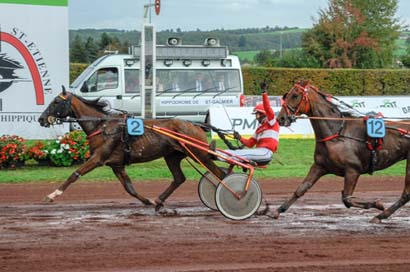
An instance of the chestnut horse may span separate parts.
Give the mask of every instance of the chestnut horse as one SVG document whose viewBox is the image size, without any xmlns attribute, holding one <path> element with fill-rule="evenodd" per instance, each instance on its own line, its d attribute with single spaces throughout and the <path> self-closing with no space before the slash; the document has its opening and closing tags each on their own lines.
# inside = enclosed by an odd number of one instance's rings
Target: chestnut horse
<svg viewBox="0 0 410 272">
<path fill-rule="evenodd" d="M 121 113 L 117 114 L 109 113 L 104 110 L 106 104 L 97 100 L 90 101 L 70 93 L 63 88 L 63 92 L 54 99 L 40 116 L 39 121 L 41 126 L 48 127 L 60 119 L 70 117 L 76 120 L 87 135 L 91 154 L 90 158 L 82 165 L 54 192 L 46 196 L 45 200 L 51 202 L 80 177 L 100 166 L 105 165 L 111 167 L 114 173 L 129 194 L 147 205 L 154 205 L 157 211 L 162 207 L 164 202 L 186 179 L 182 171 L 180 163 L 185 157 L 193 155 L 209 169 L 220 178 L 225 174 L 215 165 L 209 154 L 196 148 L 184 147 L 176 140 L 146 128 L 144 134 L 140 136 L 131 136 L 127 134 L 125 123 L 127 114 Z M 165 159 L 167 165 L 173 176 L 173 181 L 170 185 L 154 202 L 146 198 L 135 190 L 125 169 L 126 164 L 152 161 L 161 157 Z M 175 119 L 167 120 L 144 120 L 144 124 L 147 128 L 153 125 L 171 130 L 186 135 L 207 143 L 206 133 L 200 128 L 187 121 Z"/>
<path fill-rule="evenodd" d="M 410 200 L 410 122 L 386 122 L 386 129 L 385 136 L 382 141 L 368 138 L 365 121 L 366 117 L 356 117 L 342 111 L 331 101 L 337 99 L 329 95 L 323 93 L 315 87 L 304 81 L 299 81 L 284 95 L 282 108 L 277 118 L 281 126 L 288 126 L 296 119 L 295 115 L 306 114 L 309 118 L 315 134 L 316 145 L 314 155 L 314 162 L 304 180 L 298 187 L 291 198 L 284 202 L 273 214 L 274 218 L 278 218 L 280 213 L 285 212 L 296 200 L 302 196 L 323 176 L 327 174 L 333 174 L 344 177 L 344 187 L 342 193 L 342 200 L 347 208 L 354 207 L 365 209 L 374 208 L 382 211 L 369 222 L 378 223 L 387 218 Z M 358 199 L 352 196 L 360 174 L 370 173 L 386 168 L 402 160 L 407 160 L 405 182 L 404 189 L 400 198 L 390 207 L 385 209 L 381 201 L 366 201 Z M 401 125 L 400 129 L 393 125 Z"/>
</svg>

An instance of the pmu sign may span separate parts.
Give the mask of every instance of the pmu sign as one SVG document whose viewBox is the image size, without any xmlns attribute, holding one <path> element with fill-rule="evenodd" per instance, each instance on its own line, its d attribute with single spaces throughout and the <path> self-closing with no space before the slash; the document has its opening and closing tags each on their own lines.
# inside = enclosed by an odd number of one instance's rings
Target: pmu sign
<svg viewBox="0 0 410 272">
<path fill-rule="evenodd" d="M 210 108 L 210 120 L 212 125 L 218 128 L 228 130 L 232 129 L 238 132 L 242 135 L 250 136 L 254 134 L 259 124 L 252 113 L 253 111 L 253 107 L 230 107 L 218 106 Z M 280 127 L 280 137 L 289 138 L 313 138 L 314 134 L 313 130 L 308 119 L 302 119 L 292 124 L 292 128 Z M 277 116 L 281 108 L 279 107 L 273 107 L 276 116 Z M 212 137 L 216 137 L 215 132 Z"/>
<path fill-rule="evenodd" d="M 24 0 L 0 0 L 0 134 L 14 134 L 29 139 L 38 139 L 53 138 L 65 132 L 65 128 L 58 127 L 48 130 L 40 127 L 37 121 L 39 116 L 49 103 L 60 91 L 62 85 L 68 85 L 69 68 L 68 49 L 68 14 L 67 10 L 68 0 Z"/>
</svg>

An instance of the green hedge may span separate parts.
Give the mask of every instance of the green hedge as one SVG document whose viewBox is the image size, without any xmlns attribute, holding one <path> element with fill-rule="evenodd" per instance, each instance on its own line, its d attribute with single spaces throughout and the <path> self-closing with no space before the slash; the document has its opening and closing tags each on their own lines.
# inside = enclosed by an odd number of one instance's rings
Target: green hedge
<svg viewBox="0 0 410 272">
<path fill-rule="evenodd" d="M 274 95 L 281 95 L 287 92 L 295 82 L 301 79 L 308 79 L 314 85 L 324 91 L 331 94 L 341 96 L 389 95 L 406 95 L 410 94 L 410 69 L 389 69 L 368 70 L 358 69 L 300 69 L 278 68 L 253 68 L 247 67 L 242 69 L 244 81 L 245 94 L 258 94 L 258 88 L 256 82 L 261 82 L 266 79 L 269 83 L 269 94 Z"/>
<path fill-rule="evenodd" d="M 267 68 L 261 67 L 257 68 L 245 67 L 242 69 L 246 95 L 257 95 L 259 90 L 258 84 L 264 80 L 269 81 L 269 95 L 282 95 L 288 91 L 295 82 L 301 79 L 309 79 L 311 83 L 325 92 L 335 95 L 342 96 L 388 95 L 406 95 L 410 94 L 410 69 L 379 69 L 375 70 L 349 69 L 301 69 L 279 68 Z M 70 83 L 89 65 L 86 64 L 70 63 Z"/>
</svg>

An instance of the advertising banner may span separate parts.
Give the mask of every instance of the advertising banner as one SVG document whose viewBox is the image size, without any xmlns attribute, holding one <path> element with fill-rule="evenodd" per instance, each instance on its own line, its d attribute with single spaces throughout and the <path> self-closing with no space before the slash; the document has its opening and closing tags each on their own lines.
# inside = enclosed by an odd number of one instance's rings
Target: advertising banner
<svg viewBox="0 0 410 272">
<path fill-rule="evenodd" d="M 252 115 L 253 107 L 211 107 L 210 110 L 211 123 L 213 126 L 221 129 L 238 131 L 242 135 L 247 136 L 251 136 L 255 131 L 258 126 L 258 123 L 253 113 Z M 280 127 L 280 137 L 291 138 L 314 138 L 314 133 L 309 120 L 303 119 L 299 120 L 290 127 Z M 280 107 L 273 107 L 275 115 L 279 115 Z M 216 132 L 211 137 L 217 137 Z"/>
<path fill-rule="evenodd" d="M 376 96 L 374 97 L 338 97 L 338 99 L 352 106 L 364 115 L 372 115 L 380 113 L 386 118 L 393 119 L 397 118 L 397 120 L 410 119 L 410 96 Z M 250 136 L 254 133 L 258 125 L 254 113 L 252 115 L 253 107 L 231 107 L 215 106 L 210 108 L 210 116 L 211 124 L 218 128 L 237 131 L 242 135 Z M 289 127 L 280 127 L 280 138 L 314 138 L 314 132 L 309 119 L 300 118 Z M 276 106 L 272 106 L 276 116 L 279 114 L 281 107 Z M 215 133 L 211 136 L 218 137 Z"/>
<path fill-rule="evenodd" d="M 338 98 L 361 112 L 366 113 L 370 111 L 371 109 L 379 111 L 386 112 L 385 116 L 394 117 L 394 116 L 390 114 L 398 114 L 397 118 L 398 117 L 410 117 L 410 96 L 364 96 L 360 97 L 356 96 L 343 96 Z"/>
<path fill-rule="evenodd" d="M 68 126 L 59 126 L 49 129 L 42 128 L 37 121 L 40 115 L 51 101 L 61 90 L 61 85 L 68 86 L 69 77 L 68 36 L 68 0 L 0 0 L 0 135 L 16 135 L 29 139 L 41 139 L 54 138 L 68 131 Z"/>
</svg>

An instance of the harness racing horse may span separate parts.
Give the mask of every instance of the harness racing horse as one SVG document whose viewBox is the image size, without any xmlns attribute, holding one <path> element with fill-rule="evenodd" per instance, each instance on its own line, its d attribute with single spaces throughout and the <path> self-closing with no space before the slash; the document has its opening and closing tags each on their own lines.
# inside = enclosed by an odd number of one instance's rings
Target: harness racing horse
<svg viewBox="0 0 410 272">
<path fill-rule="evenodd" d="M 106 112 L 104 108 L 107 104 L 98 100 L 87 100 L 65 91 L 64 86 L 62 93 L 55 98 L 41 115 L 39 121 L 41 126 L 48 127 L 59 119 L 70 117 L 76 120 L 87 135 L 89 142 L 91 157 L 83 164 L 54 192 L 46 196 L 45 201 L 51 202 L 80 177 L 100 166 L 105 165 L 110 167 L 125 189 L 127 193 L 136 198 L 146 205 L 155 205 L 156 212 L 163 206 L 163 202 L 186 180 L 181 168 L 181 160 L 188 156 L 196 161 L 200 161 L 219 178 L 223 178 L 223 172 L 216 166 L 208 153 L 199 149 L 184 147 L 176 140 L 149 129 L 149 127 L 156 126 L 183 134 L 206 143 L 207 139 L 205 132 L 200 128 L 187 121 L 175 119 L 161 120 L 144 120 L 145 132 L 140 136 L 133 136 L 127 135 L 125 124 L 127 115 L 123 113 L 115 114 Z M 125 170 L 125 165 L 131 163 L 139 163 L 151 161 L 163 157 L 167 165 L 173 176 L 173 181 L 169 186 L 154 202 L 144 197 L 135 190 L 128 175 Z"/>
<path fill-rule="evenodd" d="M 368 138 L 365 121 L 368 117 L 354 117 L 350 114 L 342 112 L 331 100 L 337 99 L 322 92 L 305 81 L 299 81 L 284 95 L 282 108 L 277 118 L 281 126 L 288 126 L 297 119 L 295 115 L 306 114 L 309 118 L 315 134 L 316 145 L 314 155 L 314 161 L 307 175 L 298 187 L 291 198 L 284 202 L 278 209 L 273 212 L 273 217 L 278 218 L 280 213 L 285 212 L 296 200 L 302 196 L 323 176 L 327 174 L 333 174 L 344 177 L 344 187 L 342 193 L 342 200 L 347 208 L 354 207 L 365 209 L 374 208 L 382 211 L 369 222 L 380 223 L 382 219 L 386 219 L 410 200 L 410 122 L 386 122 L 386 129 L 384 138 L 375 142 L 375 139 Z M 370 173 L 386 168 L 402 160 L 407 160 L 406 168 L 405 185 L 401 197 L 390 207 L 385 209 L 381 201 L 377 200 L 368 202 L 352 196 L 360 174 Z M 399 123 L 401 128 L 394 127 Z"/>
</svg>

